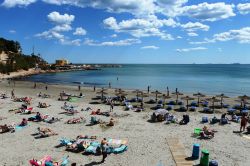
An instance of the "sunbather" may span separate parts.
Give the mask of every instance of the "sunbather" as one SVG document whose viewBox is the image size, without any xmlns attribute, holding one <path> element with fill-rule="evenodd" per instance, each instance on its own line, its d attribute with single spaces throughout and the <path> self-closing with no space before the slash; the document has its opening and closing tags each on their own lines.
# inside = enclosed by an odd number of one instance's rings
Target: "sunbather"
<svg viewBox="0 0 250 166">
<path fill-rule="evenodd" d="M 226 113 L 223 113 L 221 116 L 220 124 L 228 124 L 229 122 L 228 123 L 228 118 L 226 117 Z"/>
<path fill-rule="evenodd" d="M 0 125 L 0 129 L 1 129 L 0 133 L 5 133 L 11 131 L 8 125 L 6 124 L 4 125 Z"/>
<path fill-rule="evenodd" d="M 46 122 L 50 124 L 60 121 L 62 118 L 58 118 L 52 117 L 49 119 L 50 118 L 44 119 L 44 122 Z"/>
<path fill-rule="evenodd" d="M 46 137 L 55 135 L 59 135 L 58 134 L 54 132 L 54 131 L 49 128 L 42 128 L 38 127 L 37 130 L 38 128 L 38 134 L 42 137 Z"/>
<path fill-rule="evenodd" d="M 70 124 L 83 123 L 86 121 L 83 117 L 79 117 L 81 118 L 76 118 L 70 119 L 65 123 Z"/>
<path fill-rule="evenodd" d="M 201 138 L 209 138 L 209 139 L 214 137 L 214 134 L 215 130 L 212 130 L 210 129 L 206 126 L 204 126 L 202 130 L 200 136 L 201 134 Z"/>
<path fill-rule="evenodd" d="M 21 124 L 20 122 L 19 126 L 26 126 L 28 123 L 27 119 L 23 118 Z"/>
<path fill-rule="evenodd" d="M 39 108 L 46 108 L 50 106 L 52 105 L 47 105 L 47 103 L 43 103 L 39 102 L 38 105 Z"/>
<path fill-rule="evenodd" d="M 114 126 L 114 119 L 112 117 L 109 122 L 109 123 L 106 124 L 106 126 Z"/>
</svg>

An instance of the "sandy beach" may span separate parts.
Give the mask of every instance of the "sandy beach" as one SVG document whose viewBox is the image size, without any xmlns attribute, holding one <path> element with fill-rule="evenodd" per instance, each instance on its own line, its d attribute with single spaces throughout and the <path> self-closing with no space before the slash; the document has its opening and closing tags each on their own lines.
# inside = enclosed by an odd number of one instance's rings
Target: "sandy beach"
<svg viewBox="0 0 250 166">
<path fill-rule="evenodd" d="M 80 113 L 70 116 L 59 114 L 62 111 L 63 101 L 58 101 L 59 93 L 64 90 L 68 93 L 78 95 L 80 92 L 76 86 L 48 85 L 47 92 L 43 83 L 38 83 L 36 89 L 33 88 L 34 84 L 30 82 L 26 82 L 16 81 L 15 86 L 4 80 L 0 82 L 0 93 L 6 93 L 9 98 L 5 99 L 0 99 L 0 105 L 1 117 L 7 118 L 0 121 L 0 125 L 21 122 L 22 118 L 27 118 L 33 115 L 21 115 L 8 112 L 8 110 L 14 109 L 20 107 L 22 103 L 12 101 L 10 97 L 11 90 L 15 88 L 15 97 L 22 97 L 27 96 L 32 98 L 31 106 L 37 111 L 44 115 L 45 113 L 55 117 L 62 118 L 62 120 L 53 124 L 42 122 L 37 123 L 29 122 L 27 127 L 14 133 L 8 133 L 0 134 L 0 149 L 1 153 L 0 157 L 1 165 L 12 166 L 25 166 L 29 165 L 28 161 L 34 158 L 39 159 L 46 155 L 50 155 L 59 160 L 63 157 L 69 155 L 70 163 L 76 162 L 79 165 L 91 166 L 92 165 L 115 166 L 156 166 L 160 163 L 165 166 L 174 166 L 176 165 L 167 143 L 168 139 L 174 138 L 178 139 L 184 144 L 186 155 L 191 157 L 192 153 L 192 148 L 194 143 L 199 143 L 201 148 L 209 150 L 210 154 L 210 159 L 216 159 L 221 166 L 248 166 L 250 162 L 250 140 L 240 136 L 239 134 L 233 133 L 233 131 L 239 131 L 240 124 L 232 122 L 226 125 L 221 125 L 217 124 L 213 125 L 205 124 L 216 130 L 215 137 L 209 140 L 202 140 L 192 137 L 194 129 L 198 127 L 202 128 L 205 125 L 200 123 L 203 116 L 213 117 L 213 114 L 205 114 L 197 112 L 188 112 L 191 121 L 187 125 L 156 123 L 150 123 L 148 121 L 153 111 L 149 108 L 154 105 L 145 104 L 146 110 L 142 112 L 124 111 L 124 106 L 114 106 L 114 113 L 121 116 L 114 119 L 118 122 L 112 127 L 104 130 L 100 125 L 90 126 L 86 126 L 91 117 L 90 112 L 80 111 L 80 109 L 90 107 L 94 110 L 99 108 L 103 111 L 109 111 L 110 106 L 102 104 L 89 104 L 96 95 L 92 87 L 82 87 L 81 92 L 86 96 L 71 104 L 76 106 Z M 115 154 L 108 155 L 105 163 L 99 163 L 103 156 L 85 155 L 65 151 L 65 147 L 55 148 L 59 143 L 59 139 L 63 137 L 73 139 L 80 135 L 95 135 L 100 140 L 105 137 L 107 138 L 124 139 L 128 140 L 128 150 L 123 153 L 115 155 Z M 36 131 L 37 127 L 48 127 L 58 133 L 58 135 L 40 139 L 35 139 L 33 135 Z M 82 116 L 87 120 L 86 124 L 65 124 L 65 122 L 73 117 L 79 117 Z M 52 105 L 46 108 L 37 108 L 38 102 L 45 102 Z M 51 95 L 51 98 L 42 99 L 36 96 L 40 92 Z M 225 99 L 225 103 L 232 105 L 237 103 L 233 97 L 229 99 Z M 226 112 L 226 109 L 216 110 L 216 115 L 219 119 L 222 112 Z M 178 119 L 182 118 L 183 113 L 171 111 Z M 107 96 L 114 96 L 114 90 L 109 88 Z M 110 117 L 98 116 L 101 120 L 109 121 Z M 128 97 L 129 98 L 136 96 L 130 91 Z M 199 164 L 199 160 L 194 160 L 195 164 Z M 150 99 L 146 96 L 145 101 Z M 151 99 L 155 95 L 151 94 Z M 125 114 L 129 116 L 121 117 Z M 172 99 L 175 99 L 174 94 Z"/>
</svg>

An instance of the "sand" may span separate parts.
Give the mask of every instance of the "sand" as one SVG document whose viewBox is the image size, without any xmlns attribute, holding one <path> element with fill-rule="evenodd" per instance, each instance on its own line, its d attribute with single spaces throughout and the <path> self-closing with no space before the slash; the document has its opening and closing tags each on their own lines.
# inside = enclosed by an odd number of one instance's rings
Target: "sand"
<svg viewBox="0 0 250 166">
<path fill-rule="evenodd" d="M 14 88 L 17 97 L 28 96 L 33 98 L 31 105 L 36 111 L 63 119 L 59 122 L 52 124 L 48 124 L 44 122 L 36 123 L 29 122 L 28 127 L 14 133 L 8 133 L 0 134 L 0 165 L 13 166 L 27 166 L 30 159 L 34 158 L 39 159 L 46 155 L 50 155 L 54 158 L 59 160 L 64 156 L 69 155 L 70 163 L 75 162 L 79 165 L 92 166 L 92 165 L 115 166 L 157 166 L 160 162 L 165 166 L 176 166 L 166 140 L 173 138 L 177 138 L 184 144 L 186 155 L 191 156 L 193 143 L 198 143 L 204 148 L 210 150 L 210 159 L 214 159 L 218 161 L 220 166 L 248 166 L 250 162 L 250 140 L 232 132 L 238 131 L 240 126 L 236 123 L 232 123 L 224 126 L 217 124 L 210 126 L 218 131 L 213 139 L 209 140 L 200 140 L 191 136 L 195 127 L 202 127 L 205 125 L 200 123 L 201 119 L 205 114 L 197 112 L 189 112 L 191 122 L 187 125 L 181 126 L 177 124 L 151 123 L 147 122 L 152 112 L 147 104 L 146 111 L 138 113 L 131 111 L 124 111 L 123 106 L 114 106 L 114 112 L 119 115 L 126 113 L 130 114 L 127 117 L 115 118 L 118 122 L 111 128 L 105 130 L 98 125 L 92 126 L 86 126 L 86 124 L 75 124 L 69 125 L 64 123 L 73 116 L 58 114 L 63 111 L 60 107 L 63 105 L 63 101 L 57 101 L 58 95 L 60 91 L 64 90 L 69 93 L 76 94 L 80 93 L 76 86 L 49 85 L 46 92 L 43 84 L 38 84 L 37 89 L 33 89 L 33 83 L 17 81 L 15 85 L 8 85 L 7 80 L 0 83 L 0 92 L 7 93 L 9 97 L 11 89 Z M 104 137 L 109 138 L 124 139 L 128 139 L 128 150 L 121 154 L 116 155 L 112 154 L 108 156 L 105 163 L 99 164 L 103 156 L 94 156 L 92 155 L 86 156 L 79 153 L 66 152 L 65 147 L 55 148 L 59 143 L 59 139 L 63 137 L 74 139 L 79 134 L 96 135 L 100 140 Z M 0 99 L 0 117 L 6 117 L 8 118 L 0 121 L 0 125 L 21 122 L 21 119 L 30 117 L 32 115 L 21 115 L 7 112 L 9 110 L 19 107 L 22 103 L 14 102 L 9 98 L 5 99 Z M 92 88 L 85 87 L 80 90 L 86 96 L 73 104 L 78 106 L 77 109 L 90 107 L 94 109 L 100 108 L 103 111 L 108 111 L 111 106 L 100 104 L 89 104 L 92 97 L 96 96 Z M 40 139 L 36 139 L 32 136 L 36 131 L 37 127 L 49 127 L 55 131 L 60 135 Z M 40 91 L 51 95 L 52 97 L 48 99 L 41 99 L 36 96 Z M 72 117 L 84 116 L 88 122 L 90 119 L 90 112 L 81 112 Z M 45 102 L 51 104 L 51 107 L 43 109 L 37 107 L 38 102 Z M 234 99 L 226 99 L 226 103 L 235 104 Z M 183 113 L 173 112 L 180 120 Z M 108 117 L 97 116 L 103 120 L 108 121 Z M 114 90 L 109 89 L 109 94 L 111 97 Z M 220 110 L 216 116 L 220 117 L 219 113 L 227 110 Z M 214 115 L 205 115 L 211 118 Z M 129 97 L 135 94 L 130 93 Z M 149 99 L 145 97 L 145 102 Z M 194 162 L 198 164 L 199 160 Z"/>
</svg>

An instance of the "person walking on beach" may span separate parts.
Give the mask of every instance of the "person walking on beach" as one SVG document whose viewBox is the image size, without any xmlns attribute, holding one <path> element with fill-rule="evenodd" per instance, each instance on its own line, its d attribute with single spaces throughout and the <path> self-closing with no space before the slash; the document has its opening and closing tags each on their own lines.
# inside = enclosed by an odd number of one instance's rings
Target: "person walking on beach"
<svg viewBox="0 0 250 166">
<path fill-rule="evenodd" d="M 101 162 L 104 163 L 104 162 L 107 157 L 107 142 L 106 138 L 103 138 L 102 142 L 101 140 L 101 152 L 103 157 Z"/>
<path fill-rule="evenodd" d="M 109 82 L 109 88 L 111 88 L 111 82 Z"/>
<path fill-rule="evenodd" d="M 147 87 L 147 91 L 149 94 L 150 88 L 150 86 Z"/>
<path fill-rule="evenodd" d="M 15 98 L 14 89 L 12 89 L 11 94 L 11 99 L 14 99 Z"/>
<path fill-rule="evenodd" d="M 246 116 L 247 115 L 243 115 L 241 119 L 241 121 L 240 126 L 241 124 L 240 128 L 240 132 L 242 132 L 242 128 L 244 132 L 247 125 L 248 119 Z"/>
<path fill-rule="evenodd" d="M 169 89 L 167 85 L 167 96 L 169 96 Z"/>
<path fill-rule="evenodd" d="M 34 89 L 36 89 L 36 85 L 37 86 L 35 82 L 34 84 Z"/>
<path fill-rule="evenodd" d="M 95 84 L 93 88 L 94 92 L 96 91 L 96 87 Z"/>
<path fill-rule="evenodd" d="M 79 92 L 81 90 L 81 86 L 79 84 L 78 88 Z"/>
<path fill-rule="evenodd" d="M 48 88 L 47 84 L 45 87 L 46 91 Z"/>
<path fill-rule="evenodd" d="M 110 112 L 113 112 L 114 105 L 113 100 L 111 100 L 110 105 Z"/>
</svg>

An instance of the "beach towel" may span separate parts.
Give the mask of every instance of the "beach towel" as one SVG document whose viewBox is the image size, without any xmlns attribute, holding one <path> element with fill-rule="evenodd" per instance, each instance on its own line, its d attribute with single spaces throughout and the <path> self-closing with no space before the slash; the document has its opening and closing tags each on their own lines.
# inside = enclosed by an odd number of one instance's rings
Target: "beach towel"
<svg viewBox="0 0 250 166">
<path fill-rule="evenodd" d="M 21 126 L 17 125 L 16 127 L 15 125 L 15 131 L 19 131 L 22 130 L 22 129 L 27 127 L 27 125 L 25 126 Z"/>
<path fill-rule="evenodd" d="M 71 145 L 73 143 L 71 141 L 65 138 L 61 138 L 63 139 L 60 139 L 60 144 L 63 145 Z"/>
<path fill-rule="evenodd" d="M 40 160 L 39 161 L 31 160 L 29 161 L 32 166 L 34 165 L 35 166 L 45 166 L 45 163 L 51 161 L 52 161 L 52 160 L 51 156 L 46 156 L 44 157 Z"/>
<path fill-rule="evenodd" d="M 69 100 L 69 102 L 77 102 L 78 100 L 78 98 L 74 97 L 70 97 Z"/>
<path fill-rule="evenodd" d="M 97 148 L 97 147 L 91 145 L 89 146 L 85 149 L 85 152 L 93 154 L 96 154 Z"/>
<path fill-rule="evenodd" d="M 128 149 L 129 148 L 125 145 L 121 145 L 120 147 L 116 148 L 113 149 L 113 153 L 115 154 L 122 153 Z"/>
</svg>

